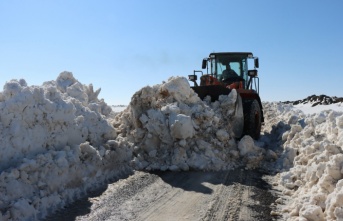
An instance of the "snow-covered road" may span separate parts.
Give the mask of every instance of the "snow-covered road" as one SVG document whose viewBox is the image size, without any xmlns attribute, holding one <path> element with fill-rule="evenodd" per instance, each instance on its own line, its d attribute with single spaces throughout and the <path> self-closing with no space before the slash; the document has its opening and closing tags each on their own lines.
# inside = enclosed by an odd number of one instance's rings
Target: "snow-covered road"
<svg viewBox="0 0 343 221">
<path fill-rule="evenodd" d="M 263 174 L 257 171 L 246 170 L 242 169 L 238 169 L 230 171 L 210 172 L 192 171 L 194 172 L 158 172 L 154 173 L 140 172 L 136 172 L 131 176 L 126 179 L 120 180 L 109 185 L 104 192 L 98 192 L 98 196 L 89 197 L 75 203 L 68 208 L 50 216 L 47 220 L 120 220 L 154 221 L 167 220 L 174 221 L 185 220 L 193 221 L 204 220 L 242 220 L 240 221 L 259 220 L 263 221 L 272 220 L 270 204 L 277 198 L 268 190 L 272 187 L 262 178 Z"/>
</svg>

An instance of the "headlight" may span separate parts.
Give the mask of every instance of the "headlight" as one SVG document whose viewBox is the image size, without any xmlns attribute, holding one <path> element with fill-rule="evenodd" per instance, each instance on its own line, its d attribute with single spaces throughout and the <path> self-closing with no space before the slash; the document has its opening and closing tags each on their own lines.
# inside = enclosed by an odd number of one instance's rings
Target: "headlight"
<svg viewBox="0 0 343 221">
<path fill-rule="evenodd" d="M 189 81 L 196 81 L 197 79 L 197 75 L 188 75 L 189 79 Z"/>
</svg>

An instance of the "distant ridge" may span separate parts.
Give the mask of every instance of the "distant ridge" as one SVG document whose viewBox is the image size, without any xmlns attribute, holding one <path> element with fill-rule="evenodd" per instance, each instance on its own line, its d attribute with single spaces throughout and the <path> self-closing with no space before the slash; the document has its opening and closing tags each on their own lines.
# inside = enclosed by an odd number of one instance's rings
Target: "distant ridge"
<svg viewBox="0 0 343 221">
<path fill-rule="evenodd" d="M 110 105 L 113 107 L 125 107 L 129 105 L 127 105 Z"/>
<path fill-rule="evenodd" d="M 295 101 L 288 101 L 282 102 L 287 104 L 292 103 L 293 105 L 304 104 L 312 104 L 312 107 L 319 105 L 326 105 L 343 102 L 343 97 L 339 97 L 333 96 L 332 97 L 325 95 L 318 95 L 320 96 L 315 95 L 311 95 L 304 99 Z"/>
</svg>

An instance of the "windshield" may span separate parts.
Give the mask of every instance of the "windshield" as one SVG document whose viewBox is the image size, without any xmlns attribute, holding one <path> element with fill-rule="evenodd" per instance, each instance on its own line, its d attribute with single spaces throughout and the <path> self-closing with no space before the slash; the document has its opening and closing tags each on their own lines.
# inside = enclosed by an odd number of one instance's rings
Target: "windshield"
<svg viewBox="0 0 343 221">
<path fill-rule="evenodd" d="M 217 66 L 217 73 L 218 73 L 217 77 L 220 81 L 224 80 L 225 76 L 225 72 L 231 70 L 231 73 L 237 74 L 235 75 L 240 76 L 241 76 L 241 64 L 239 62 L 235 62 L 219 63 L 218 61 Z M 232 71 L 233 70 L 233 72 Z"/>
<path fill-rule="evenodd" d="M 226 76 L 222 74 L 226 71 L 230 70 L 232 74 L 232 69 L 236 74 L 244 79 L 246 84 L 248 82 L 248 78 L 247 71 L 248 70 L 247 65 L 247 60 L 246 58 L 241 56 L 227 55 L 216 55 L 211 61 L 211 72 L 220 82 Z"/>
</svg>

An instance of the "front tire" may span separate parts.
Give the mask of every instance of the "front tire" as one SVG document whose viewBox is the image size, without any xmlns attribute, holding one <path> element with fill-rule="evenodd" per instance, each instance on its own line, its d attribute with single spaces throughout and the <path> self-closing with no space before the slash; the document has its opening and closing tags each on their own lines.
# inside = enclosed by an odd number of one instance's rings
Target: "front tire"
<svg viewBox="0 0 343 221">
<path fill-rule="evenodd" d="M 244 130 L 244 117 L 243 108 L 243 104 L 241 96 L 237 92 L 237 97 L 235 105 L 235 113 L 231 120 L 232 130 L 234 137 L 238 139 L 242 137 Z"/>
<path fill-rule="evenodd" d="M 250 100 L 244 102 L 244 108 L 243 106 L 244 116 L 244 134 L 246 135 L 250 135 L 253 139 L 257 140 L 260 136 L 261 130 L 262 117 L 261 108 L 257 100 Z"/>
</svg>

